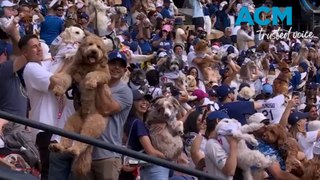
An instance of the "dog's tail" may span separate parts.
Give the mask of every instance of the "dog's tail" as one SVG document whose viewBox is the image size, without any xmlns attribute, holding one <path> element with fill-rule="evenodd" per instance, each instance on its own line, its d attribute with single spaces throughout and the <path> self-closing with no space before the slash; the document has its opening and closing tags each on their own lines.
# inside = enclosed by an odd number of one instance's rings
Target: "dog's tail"
<svg viewBox="0 0 320 180">
<path fill-rule="evenodd" d="M 80 176 L 85 176 L 91 169 L 92 154 L 93 148 L 92 146 L 88 146 L 86 150 L 77 157 L 76 156 L 73 162 L 73 171 L 76 175 L 77 176 L 82 177 Z"/>
</svg>

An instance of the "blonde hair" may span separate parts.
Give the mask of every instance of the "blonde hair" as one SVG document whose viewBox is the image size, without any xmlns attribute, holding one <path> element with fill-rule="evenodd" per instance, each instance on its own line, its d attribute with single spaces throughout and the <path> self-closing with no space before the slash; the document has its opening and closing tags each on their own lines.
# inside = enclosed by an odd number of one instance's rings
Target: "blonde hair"
<svg viewBox="0 0 320 180">
<path fill-rule="evenodd" d="M 299 128 L 297 122 L 296 124 L 291 126 L 289 130 L 289 131 L 294 138 L 297 139 L 297 134 L 300 133 L 305 136 L 306 136 L 306 132 L 305 131 L 301 131 Z"/>
<path fill-rule="evenodd" d="M 194 50 L 197 52 L 207 52 L 207 49 L 208 45 L 206 41 L 205 40 L 201 40 L 195 45 Z"/>
</svg>

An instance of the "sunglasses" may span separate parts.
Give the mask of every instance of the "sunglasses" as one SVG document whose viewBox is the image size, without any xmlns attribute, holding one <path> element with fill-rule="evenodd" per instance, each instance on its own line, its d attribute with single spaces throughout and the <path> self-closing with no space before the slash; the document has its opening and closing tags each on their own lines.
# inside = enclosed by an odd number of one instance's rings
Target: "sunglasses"
<svg viewBox="0 0 320 180">
<path fill-rule="evenodd" d="M 57 11 L 64 11 L 64 9 L 57 9 Z"/>
</svg>

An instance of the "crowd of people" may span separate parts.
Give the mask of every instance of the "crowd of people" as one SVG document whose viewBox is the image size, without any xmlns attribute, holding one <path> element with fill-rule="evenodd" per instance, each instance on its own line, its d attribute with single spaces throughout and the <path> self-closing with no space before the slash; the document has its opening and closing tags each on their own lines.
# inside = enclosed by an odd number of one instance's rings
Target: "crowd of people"
<svg viewBox="0 0 320 180">
<path fill-rule="evenodd" d="M 74 85 L 63 97 L 54 96 L 50 79 L 53 75 L 62 71 L 72 60 L 72 52 L 77 51 L 82 39 L 89 33 L 99 35 L 110 51 L 107 55 L 111 78 L 109 84 L 97 87 L 96 107 L 109 122 L 99 140 L 167 160 L 164 154 L 155 148 L 149 136 L 150 131 L 144 121 L 148 115 L 148 110 L 157 99 L 172 96 L 176 98 L 181 105 L 177 118 L 184 123 L 183 150 L 180 156 L 171 162 L 200 170 L 220 179 L 243 179 L 242 169 L 237 166 L 237 156 L 241 153 L 238 138 L 228 135 L 225 143 L 215 129 L 222 119 L 236 119 L 241 125 L 260 124 L 260 128 L 250 133 L 260 142 L 257 146 L 247 145 L 250 149 L 258 151 L 267 156 L 276 158 L 267 168 L 251 167 L 252 176 L 256 179 L 316 179 L 320 165 L 319 85 L 320 81 L 320 43 L 316 33 L 312 39 L 296 39 L 292 36 L 287 39 L 272 40 L 258 38 L 261 28 L 267 34 L 279 30 L 279 26 L 261 26 L 257 24 L 250 26 L 245 21 L 236 27 L 235 22 L 241 8 L 247 7 L 253 16 L 255 7 L 262 6 L 273 7 L 273 1 L 265 0 L 264 4 L 255 4 L 250 0 L 192 0 L 192 23 L 188 23 L 172 0 L 129 0 L 100 2 L 112 9 L 105 14 L 110 20 L 105 27 L 99 27 L 98 23 L 97 11 L 92 11 L 91 1 L 32 1 L 24 0 L 18 1 L 2 0 L 0 10 L 0 110 L 6 112 L 60 128 L 63 128 L 68 118 L 81 105 L 68 96 L 81 96 Z M 77 176 L 72 169 L 73 157 L 67 154 L 49 151 L 49 144 L 59 142 L 60 137 L 51 133 L 30 128 L 1 119 L 0 157 L 4 165 L 26 172 L 44 180 L 90 179 L 105 180 L 153 179 L 160 180 L 197 179 L 189 175 L 179 173 L 164 167 L 140 161 L 128 161 L 120 154 L 107 150 L 94 147 L 90 172 L 84 176 Z M 282 146 L 271 137 L 280 136 L 279 131 L 287 138 L 292 138 L 299 146 L 299 156 L 294 167 L 288 167 L 288 155 L 284 155 Z M 273 19 L 271 12 L 259 14 L 262 19 Z M 125 7 L 127 13 L 120 13 L 117 7 Z M 66 37 L 78 38 L 76 42 L 66 41 Z M 304 163 L 316 168 L 308 171 L 302 167 L 310 167 Z M 101 28 L 105 29 L 106 35 L 99 32 Z M 277 125 L 278 131 L 270 130 Z"/>
</svg>

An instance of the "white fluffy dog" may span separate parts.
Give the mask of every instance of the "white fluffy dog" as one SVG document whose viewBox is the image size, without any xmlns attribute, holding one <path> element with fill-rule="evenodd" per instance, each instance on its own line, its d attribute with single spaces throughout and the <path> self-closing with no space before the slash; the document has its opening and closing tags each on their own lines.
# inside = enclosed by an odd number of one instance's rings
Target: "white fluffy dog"
<svg viewBox="0 0 320 180">
<path fill-rule="evenodd" d="M 71 57 L 75 55 L 77 51 L 80 44 L 84 38 L 86 36 L 84 31 L 80 28 L 75 26 L 72 26 L 67 28 L 62 32 L 57 40 L 54 45 L 55 45 L 57 49 L 57 53 L 54 56 L 54 60 L 52 61 L 52 65 L 50 69 L 51 72 L 55 72 L 61 68 L 65 59 Z"/>
<path fill-rule="evenodd" d="M 315 131 L 320 130 L 320 121 L 318 120 L 313 120 L 315 121 L 310 121 L 307 123 L 308 129 L 308 131 Z"/>
<path fill-rule="evenodd" d="M 217 125 L 215 130 L 218 135 L 218 141 L 223 143 L 222 144 L 223 147 L 228 153 L 230 149 L 228 142 L 224 136 L 231 135 L 239 139 L 238 148 L 237 164 L 243 171 L 244 179 L 249 180 L 253 180 L 251 172 L 251 167 L 254 167 L 263 169 L 269 167 L 273 161 L 273 158 L 264 156 L 260 151 L 256 150 L 252 150 L 247 147 L 246 142 L 247 142 L 257 147 L 258 142 L 253 135 L 249 135 L 248 133 L 259 129 L 264 125 L 260 124 L 254 124 L 240 126 L 242 125 L 236 120 L 234 119 L 222 119 Z"/>
</svg>

